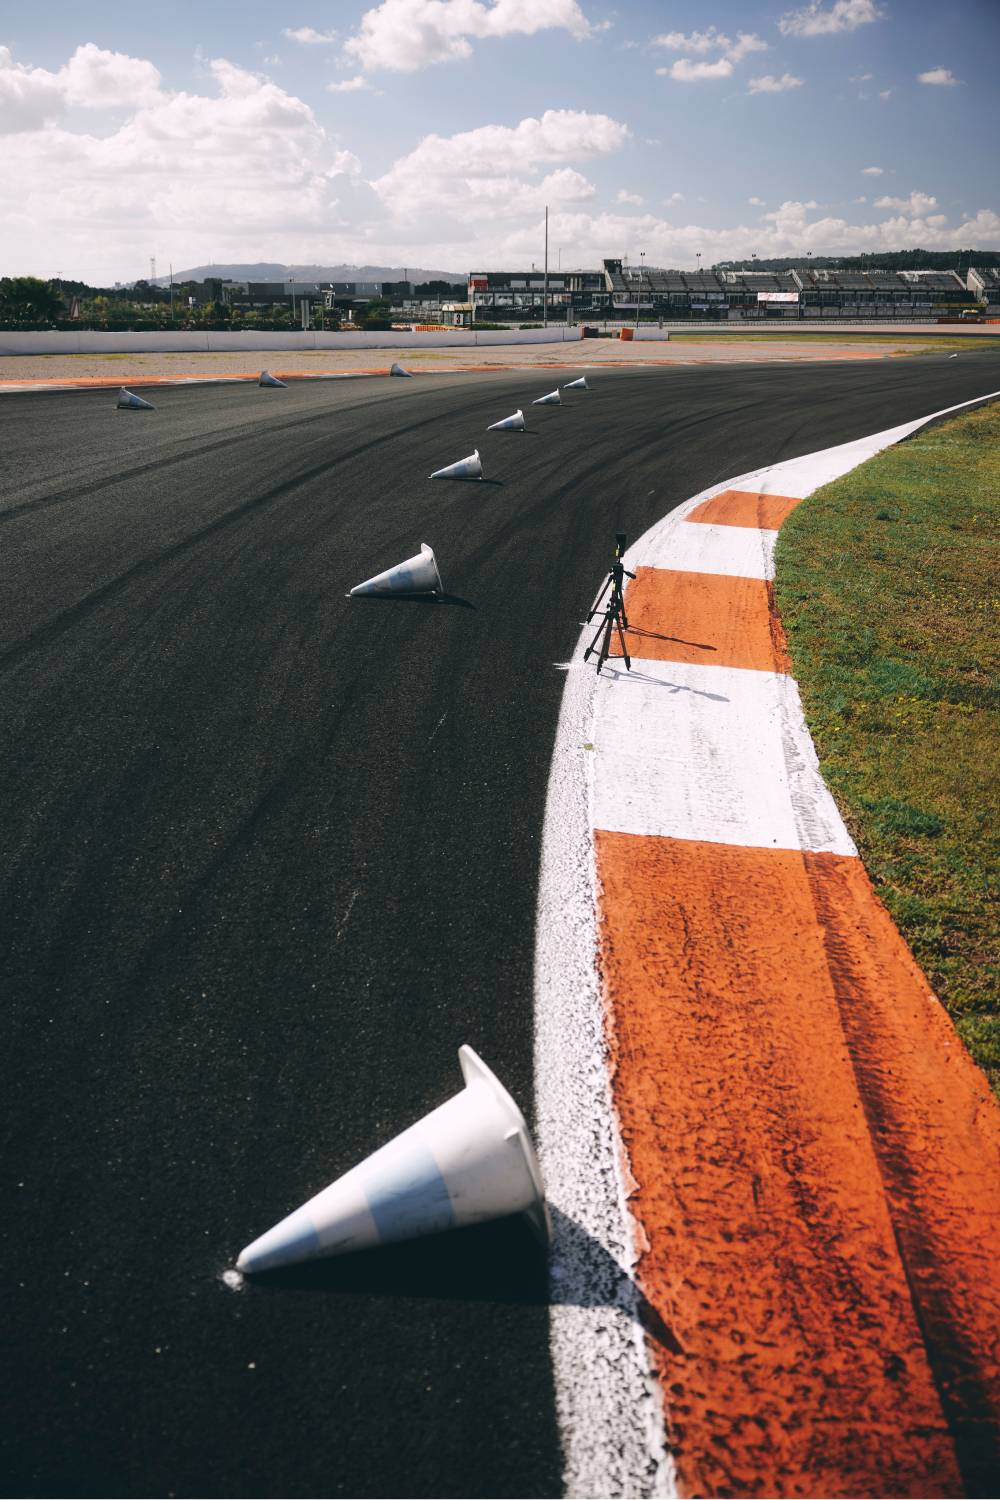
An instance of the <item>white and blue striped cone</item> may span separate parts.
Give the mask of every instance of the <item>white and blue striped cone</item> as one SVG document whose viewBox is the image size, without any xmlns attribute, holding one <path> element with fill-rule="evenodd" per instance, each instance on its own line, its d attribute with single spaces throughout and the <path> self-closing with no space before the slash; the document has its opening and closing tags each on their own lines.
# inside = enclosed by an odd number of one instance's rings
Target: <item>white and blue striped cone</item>
<svg viewBox="0 0 1000 1500">
<path fill-rule="evenodd" d="M 526 431 L 526 425 L 522 409 L 518 409 L 516 413 L 489 426 L 487 431 Z"/>
<path fill-rule="evenodd" d="M 524 1212 L 543 1244 L 550 1242 L 551 1228 L 540 1171 L 525 1121 L 513 1099 L 471 1048 L 463 1045 L 458 1052 L 465 1084 L 464 1089 L 326 1188 L 241 1251 L 237 1270 L 252 1274 L 322 1257 L 353 1252 Z"/>
<path fill-rule="evenodd" d="M 587 383 L 586 377 L 581 377 L 563 385 L 562 390 L 589 390 Z"/>
<path fill-rule="evenodd" d="M 443 586 L 433 550 L 428 544 L 422 544 L 420 553 L 352 588 L 347 596 L 444 593 Z"/>
<path fill-rule="evenodd" d="M 116 409 L 149 410 L 155 410 L 154 405 L 127 389 L 122 387 L 119 392 Z"/>
<path fill-rule="evenodd" d="M 436 471 L 429 476 L 432 479 L 450 479 L 483 478 L 483 471 L 479 451 L 475 450 L 473 454 L 466 458 Z"/>
<path fill-rule="evenodd" d="M 551 392 L 533 401 L 532 404 L 561 404 L 561 396 L 558 388 Z"/>
<path fill-rule="evenodd" d="M 389 375 L 399 377 L 412 378 L 411 372 L 402 367 L 397 361 L 390 366 Z"/>
<path fill-rule="evenodd" d="M 278 388 L 287 388 L 285 382 L 272 375 L 266 370 L 261 370 L 258 382 L 259 387 Z"/>
</svg>

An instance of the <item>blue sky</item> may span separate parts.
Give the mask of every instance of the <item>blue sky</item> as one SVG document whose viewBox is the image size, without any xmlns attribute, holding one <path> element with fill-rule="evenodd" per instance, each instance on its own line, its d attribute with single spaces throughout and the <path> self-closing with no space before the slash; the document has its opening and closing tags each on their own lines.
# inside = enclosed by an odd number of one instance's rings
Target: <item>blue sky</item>
<svg viewBox="0 0 1000 1500">
<path fill-rule="evenodd" d="M 217 260 L 340 261 L 478 269 L 539 259 L 543 203 L 550 203 L 552 255 L 566 266 L 622 254 L 664 265 L 692 266 L 731 256 L 874 252 L 911 246 L 1000 248 L 1000 183 L 995 165 L 1000 8 L 996 0 L 809 0 L 805 3 L 599 3 L 595 0 L 383 0 L 377 4 L 180 3 L 164 11 L 93 0 L 86 6 L 54 1 L 0 16 L 0 272 L 76 275 L 104 281 L 141 275 L 154 253 L 161 269 Z"/>
</svg>

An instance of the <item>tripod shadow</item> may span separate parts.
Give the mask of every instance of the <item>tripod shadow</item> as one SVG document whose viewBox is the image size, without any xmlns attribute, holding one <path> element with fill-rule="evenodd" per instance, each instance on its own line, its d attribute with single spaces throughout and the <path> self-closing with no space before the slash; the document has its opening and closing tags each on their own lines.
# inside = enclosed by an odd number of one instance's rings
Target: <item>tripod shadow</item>
<svg viewBox="0 0 1000 1500">
<path fill-rule="evenodd" d="M 520 1215 L 491 1223 L 260 1274 L 251 1279 L 257 1289 L 296 1291 L 333 1295 L 358 1295 L 534 1306 L 565 1305 L 612 1308 L 633 1320 L 663 1347 L 678 1355 L 684 1352 L 676 1336 L 635 1283 L 596 1239 L 574 1220 L 550 1204 L 554 1242 L 547 1256 Z"/>
<path fill-rule="evenodd" d="M 612 664 L 624 660 L 619 656 L 608 656 L 602 666 L 602 675 L 605 670 L 617 681 L 639 683 L 658 686 L 675 693 L 686 692 L 716 702 L 727 703 L 731 701 L 727 696 L 695 688 L 690 685 L 672 682 L 635 669 L 617 670 Z"/>
<path fill-rule="evenodd" d="M 653 639 L 687 646 L 697 649 L 714 652 L 718 650 L 717 646 L 706 643 L 695 642 L 682 638 L 651 631 L 634 625 L 628 625 L 626 629 L 626 635 L 632 635 L 646 639 Z"/>
</svg>

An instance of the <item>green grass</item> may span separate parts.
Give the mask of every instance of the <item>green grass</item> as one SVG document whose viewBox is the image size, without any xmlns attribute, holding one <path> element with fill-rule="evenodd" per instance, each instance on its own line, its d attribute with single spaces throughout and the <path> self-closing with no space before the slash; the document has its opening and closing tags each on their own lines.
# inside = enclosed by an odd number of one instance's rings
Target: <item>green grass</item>
<svg viewBox="0 0 1000 1500">
<path fill-rule="evenodd" d="M 888 451 L 804 502 L 783 526 L 778 543 L 776 591 L 807 716 L 826 777 L 875 885 L 972 1054 L 1000 1095 L 1000 678 L 1000 404 L 995 403 L 920 434 Z"/>
</svg>

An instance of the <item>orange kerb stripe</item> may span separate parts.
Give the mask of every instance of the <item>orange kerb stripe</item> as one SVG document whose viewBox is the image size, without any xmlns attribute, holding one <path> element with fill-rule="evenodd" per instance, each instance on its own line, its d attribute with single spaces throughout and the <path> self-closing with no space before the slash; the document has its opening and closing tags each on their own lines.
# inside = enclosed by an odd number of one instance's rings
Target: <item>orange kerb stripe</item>
<svg viewBox="0 0 1000 1500">
<path fill-rule="evenodd" d="M 702 503 L 687 516 L 687 521 L 777 530 L 793 509 L 802 502 L 799 498 L 729 489 Z"/>
<path fill-rule="evenodd" d="M 996 1456 L 1000 1411 L 994 1342 L 1000 1309 L 995 1270 L 1000 1261 L 1000 1113 L 855 859 L 598 832 L 599 922 L 615 1096 L 644 1244 L 638 1273 L 643 1291 L 673 1336 L 652 1344 L 683 1495 L 933 1495 L 964 1494 L 955 1448 Z"/>
<path fill-rule="evenodd" d="M 783 631 L 773 605 L 773 588 L 763 580 L 640 567 L 634 582 L 629 583 L 624 597 L 629 624 L 628 643 L 630 654 L 647 659 L 785 672 L 790 669 Z"/>
</svg>

